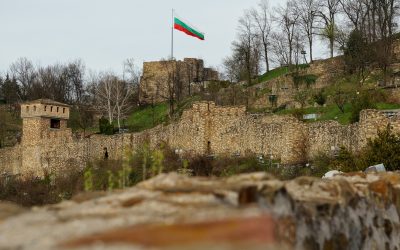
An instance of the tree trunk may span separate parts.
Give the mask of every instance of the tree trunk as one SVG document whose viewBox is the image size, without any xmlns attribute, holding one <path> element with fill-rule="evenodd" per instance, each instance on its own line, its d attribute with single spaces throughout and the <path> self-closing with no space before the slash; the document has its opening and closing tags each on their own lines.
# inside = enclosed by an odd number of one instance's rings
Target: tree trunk
<svg viewBox="0 0 400 250">
<path fill-rule="evenodd" d="M 111 126 L 113 118 L 111 106 L 110 100 L 108 100 L 108 111 L 109 123 Z"/>
<path fill-rule="evenodd" d="M 266 68 L 266 72 L 269 72 L 270 71 L 269 64 L 268 55 L 268 51 L 267 40 L 266 42 L 265 38 L 263 38 L 264 52 L 265 58 Z"/>
<path fill-rule="evenodd" d="M 313 50 L 312 45 L 313 47 L 313 42 L 312 37 L 309 37 L 309 49 L 310 59 L 310 63 L 313 63 Z"/>
<path fill-rule="evenodd" d="M 117 119 L 118 129 L 120 130 L 121 129 L 120 122 L 120 107 L 118 107 L 117 112 Z"/>
<path fill-rule="evenodd" d="M 270 70 L 269 62 L 268 55 L 268 51 L 266 47 L 265 49 L 265 58 L 266 68 L 266 72 L 269 72 Z"/>
</svg>

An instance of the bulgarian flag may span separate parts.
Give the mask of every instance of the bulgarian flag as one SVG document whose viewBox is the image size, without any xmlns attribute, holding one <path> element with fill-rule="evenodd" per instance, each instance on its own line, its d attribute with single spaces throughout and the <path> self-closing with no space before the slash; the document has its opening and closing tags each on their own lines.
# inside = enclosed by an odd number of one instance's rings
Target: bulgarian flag
<svg viewBox="0 0 400 250">
<path fill-rule="evenodd" d="M 192 26 L 185 22 L 181 19 L 177 17 L 174 17 L 174 29 L 181 31 L 187 34 L 188 35 L 195 37 L 201 40 L 204 40 L 205 38 L 204 33 L 201 32 Z"/>
</svg>

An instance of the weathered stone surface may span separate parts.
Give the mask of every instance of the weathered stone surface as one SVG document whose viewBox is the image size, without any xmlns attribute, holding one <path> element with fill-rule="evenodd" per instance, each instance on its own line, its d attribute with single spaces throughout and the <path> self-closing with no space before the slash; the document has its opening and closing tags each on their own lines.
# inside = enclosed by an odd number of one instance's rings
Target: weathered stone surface
<svg viewBox="0 0 400 250">
<path fill-rule="evenodd" d="M 184 58 L 184 61 L 171 60 L 165 61 L 143 62 L 143 74 L 140 83 L 140 94 L 139 98 L 141 103 L 156 103 L 168 100 L 170 93 L 170 89 L 172 85 L 171 81 L 172 77 L 181 84 L 181 89 L 180 96 L 181 98 L 200 91 L 199 84 L 209 81 L 214 81 L 219 79 L 219 73 L 213 69 L 204 67 L 204 60 L 193 58 Z"/>
<path fill-rule="evenodd" d="M 304 177 L 289 181 L 279 181 L 264 173 L 257 173 L 235 176 L 228 178 L 191 178 L 172 173 L 161 175 L 141 183 L 135 187 L 106 194 L 101 193 L 81 195 L 72 200 L 40 208 L 33 208 L 30 212 L 6 214 L 0 221 L 0 249 L 209 249 L 396 249 L 400 244 L 400 175 L 396 173 L 374 174 L 346 174 L 327 179 Z"/>
<path fill-rule="evenodd" d="M 4 202 L 0 201 L 0 222 L 10 217 L 15 216 L 22 213 L 27 211 L 27 209 L 21 207 L 15 204 L 8 202 Z"/>
<path fill-rule="evenodd" d="M 280 159 L 283 164 L 290 164 L 305 160 L 305 157 L 312 157 L 320 152 L 331 153 L 333 148 L 343 146 L 352 151 L 358 151 L 366 145 L 368 139 L 376 136 L 379 129 L 384 129 L 390 126 L 395 133 L 400 132 L 400 114 L 387 116 L 384 111 L 370 110 L 363 110 L 360 115 L 360 122 L 346 126 L 340 124 L 336 121 L 330 121 L 310 123 L 302 122 L 291 116 L 265 115 L 255 115 L 247 113 L 245 106 L 227 107 L 216 106 L 214 102 L 198 102 L 193 104 L 192 108 L 184 111 L 180 120 L 166 126 L 162 125 L 140 133 L 126 134 L 120 134 L 112 136 L 98 135 L 80 139 L 64 136 L 63 130 L 56 132 L 57 136 L 49 136 L 43 131 L 41 139 L 36 140 L 29 144 L 20 144 L 13 148 L 0 149 L 0 173 L 5 172 L 27 174 L 33 170 L 38 175 L 43 175 L 43 172 L 61 173 L 76 168 L 83 168 L 90 161 L 104 158 L 104 147 L 108 148 L 109 160 L 123 160 L 127 151 L 133 152 L 145 143 L 149 143 L 152 148 L 163 142 L 167 143 L 172 149 L 179 149 L 188 158 L 199 155 L 207 155 L 211 154 L 223 156 L 240 155 L 240 156 L 271 155 L 276 159 Z M 23 135 L 35 132 L 28 129 Z"/>
</svg>

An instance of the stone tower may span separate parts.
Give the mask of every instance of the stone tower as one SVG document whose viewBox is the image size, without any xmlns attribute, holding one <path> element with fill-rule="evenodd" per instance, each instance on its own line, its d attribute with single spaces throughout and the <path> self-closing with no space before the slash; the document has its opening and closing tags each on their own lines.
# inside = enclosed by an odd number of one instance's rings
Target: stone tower
<svg viewBox="0 0 400 250">
<path fill-rule="evenodd" d="M 67 142 L 71 140 L 71 130 L 67 128 L 67 122 L 69 118 L 69 114 L 70 110 L 68 105 L 47 99 L 40 99 L 34 101 L 28 102 L 21 105 L 21 117 L 23 120 L 23 133 L 21 145 L 22 145 L 22 166 L 21 173 L 31 173 L 37 175 L 42 175 L 43 171 L 42 167 L 44 164 L 45 158 L 41 153 L 45 151 L 44 149 L 57 143 Z"/>
<path fill-rule="evenodd" d="M 23 132 L 22 143 L 25 145 L 32 145 L 37 143 L 44 139 L 58 138 L 65 134 L 66 130 L 69 131 L 67 128 L 67 121 L 69 118 L 69 106 L 65 104 L 57 102 L 47 99 L 41 99 L 29 102 L 28 102 L 21 105 L 21 117 L 23 120 Z"/>
</svg>

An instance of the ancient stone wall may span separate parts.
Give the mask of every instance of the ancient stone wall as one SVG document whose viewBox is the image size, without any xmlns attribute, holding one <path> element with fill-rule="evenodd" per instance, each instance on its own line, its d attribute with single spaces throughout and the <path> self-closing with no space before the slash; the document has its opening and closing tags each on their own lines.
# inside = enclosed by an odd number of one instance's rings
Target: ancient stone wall
<svg viewBox="0 0 400 250">
<path fill-rule="evenodd" d="M 218 80 L 218 72 L 210 68 L 205 68 L 203 60 L 192 58 L 186 58 L 182 61 L 171 60 L 169 61 L 165 61 L 145 62 L 143 65 L 143 73 L 140 85 L 140 101 L 143 103 L 161 102 L 167 100 L 173 94 L 175 98 L 178 94 L 182 98 L 193 93 L 190 84 L 196 82 L 201 82 L 213 80 Z M 177 92 L 178 88 L 181 92 Z"/>
<path fill-rule="evenodd" d="M 185 111 L 180 121 L 165 127 L 161 126 L 147 132 L 147 137 L 153 146 L 162 141 L 166 142 L 173 148 L 183 149 L 189 155 L 198 154 L 237 155 L 259 154 L 279 159 L 284 163 L 291 163 L 304 160 L 307 156 L 312 156 L 322 151 L 328 153 L 342 146 L 354 151 L 358 151 L 367 144 L 367 139 L 376 136 L 378 130 L 385 129 L 389 124 L 394 132 L 400 132 L 400 123 L 397 116 L 389 118 L 384 111 L 368 110 L 361 112 L 361 123 L 343 126 L 336 121 L 329 121 L 310 123 L 304 123 L 291 116 L 278 116 L 247 114 L 244 107 L 216 107 L 213 103 L 201 102 L 194 105 L 192 109 Z"/>
<path fill-rule="evenodd" d="M 345 66 L 344 61 L 342 56 L 338 56 L 338 57 L 331 58 L 323 60 L 318 60 L 311 63 L 309 68 L 307 68 L 305 74 L 310 74 L 318 76 L 316 83 L 314 86 L 316 88 L 322 88 L 327 86 L 332 83 L 332 80 L 344 73 L 345 69 Z"/>
<path fill-rule="evenodd" d="M 292 74 L 287 74 L 257 85 L 249 89 L 254 89 L 250 106 L 254 108 L 261 108 L 272 107 L 272 104 L 269 100 L 269 95 L 274 95 L 277 97 L 275 106 L 285 105 L 290 108 L 299 108 L 300 104 L 295 101 L 295 96 L 299 91 L 313 89 L 320 89 L 326 87 L 338 76 L 344 72 L 344 62 L 341 56 L 329 59 L 315 61 L 307 68 L 298 70 L 299 75 L 315 75 L 317 78 L 314 84 L 307 86 L 304 84 L 295 85 Z M 263 89 L 271 90 L 259 96 L 256 95 Z"/>
<path fill-rule="evenodd" d="M 192 109 L 186 110 L 179 121 L 166 126 L 162 125 L 140 133 L 113 135 L 115 136 L 94 135 L 89 138 L 77 139 L 71 137 L 55 136 L 44 136 L 34 144 L 21 144 L 14 148 L 0 150 L 0 170 L 16 173 L 32 173 L 40 176 L 45 171 L 62 173 L 70 168 L 84 168 L 88 161 L 104 158 L 104 148 L 107 148 L 109 159 L 114 160 L 123 159 L 126 151 L 134 151 L 146 142 L 153 147 L 163 142 L 168 144 L 172 149 L 182 149 L 183 153 L 189 156 L 202 155 L 246 156 L 255 154 L 278 159 L 283 163 L 288 164 L 307 160 L 307 158 L 322 152 L 329 153 L 343 145 L 353 151 L 358 151 L 366 145 L 368 139 L 377 136 L 377 131 L 389 127 L 396 133 L 400 133 L 400 114 L 395 112 L 368 110 L 363 111 L 360 115 L 360 123 L 344 126 L 335 121 L 329 121 L 310 123 L 304 123 L 291 116 L 248 114 L 244 106 L 224 107 L 217 106 L 212 102 L 198 102 L 193 105 Z"/>
<path fill-rule="evenodd" d="M 357 151 L 362 148 L 365 144 L 360 143 L 359 136 L 359 124 L 346 125 L 342 125 L 335 121 L 325 121 L 321 122 L 309 123 L 307 127 L 307 150 L 309 157 L 313 157 L 320 152 L 331 153 L 335 151 L 340 147 L 343 146 L 352 151 Z"/>
<path fill-rule="evenodd" d="M 0 148 L 0 174 L 7 173 L 16 173 L 22 165 L 22 155 L 21 148 L 19 145 L 14 147 Z"/>
</svg>

